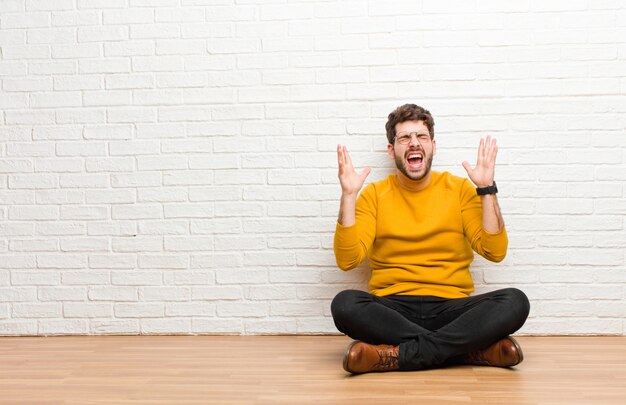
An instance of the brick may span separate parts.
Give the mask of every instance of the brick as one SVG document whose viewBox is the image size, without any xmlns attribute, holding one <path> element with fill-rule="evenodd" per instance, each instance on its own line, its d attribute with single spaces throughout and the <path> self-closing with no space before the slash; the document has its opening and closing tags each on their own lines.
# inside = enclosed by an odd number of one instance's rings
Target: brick
<svg viewBox="0 0 626 405">
<path fill-rule="evenodd" d="M 10 92 L 13 91 L 41 91 L 52 90 L 53 86 L 53 81 L 49 78 L 44 78 L 31 77 L 27 78 L 12 79 L 8 78 L 3 80 L 3 89 Z"/>
<path fill-rule="evenodd" d="M 210 54 L 235 54 L 256 53 L 261 51 L 262 46 L 260 40 L 256 39 L 222 38 L 215 38 L 208 40 L 207 49 Z"/>
<path fill-rule="evenodd" d="M 139 9 L 113 10 L 106 10 L 102 12 L 102 20 L 104 25 L 115 24 L 133 24 L 152 23 L 154 20 L 154 11 L 147 8 L 137 8 Z"/>
<path fill-rule="evenodd" d="M 142 221 L 139 225 L 139 231 L 141 234 L 152 235 L 180 235 L 188 233 L 188 225 L 186 221 L 180 220 L 165 220 L 161 221 L 158 220 L 154 221 Z"/>
<path fill-rule="evenodd" d="M 35 304 L 19 303 L 14 303 L 12 306 L 12 318 L 22 318 L 26 319 L 31 318 L 60 318 L 62 314 L 62 307 L 60 303 L 39 303 Z"/>
<path fill-rule="evenodd" d="M 90 222 L 88 225 L 88 229 L 87 233 L 90 235 L 103 235 L 126 236 L 131 236 L 137 234 L 137 226 L 135 222 L 105 221 L 107 222 Z"/>
<path fill-rule="evenodd" d="M 117 253 L 115 254 L 90 254 L 88 259 L 90 268 L 95 269 L 129 269 L 137 267 L 137 260 L 134 254 L 123 254 Z M 102 283 L 101 279 L 98 283 Z"/>
<path fill-rule="evenodd" d="M 278 333 L 287 334 L 295 334 L 297 330 L 297 324 L 295 320 L 290 319 L 280 320 L 276 320 L 254 319 L 255 320 L 246 319 L 244 329 L 246 334 L 265 335 L 263 334 L 273 335 Z"/>
<path fill-rule="evenodd" d="M 18 222 L 14 223 L 5 222 L 0 225 L 0 235 L 5 236 L 32 236 L 34 227 L 32 224 Z"/>
<path fill-rule="evenodd" d="M 205 21 L 205 9 L 198 7 L 185 7 L 187 8 L 173 9 L 157 9 L 155 15 L 155 20 L 157 23 L 164 22 L 186 22 L 184 23 L 192 22 Z"/>
<path fill-rule="evenodd" d="M 64 44 L 76 42 L 76 31 L 72 28 L 32 28 L 27 31 L 27 41 L 31 44 Z"/>
<path fill-rule="evenodd" d="M 207 287 L 192 287 L 192 300 L 208 300 L 212 301 L 219 300 L 240 300 L 243 296 L 241 287 L 237 286 L 211 286 Z"/>
<path fill-rule="evenodd" d="M 196 185 L 205 185 L 213 183 L 213 172 L 209 170 L 181 170 L 174 172 L 166 172 L 163 176 L 163 184 L 167 186 Z"/>
<path fill-rule="evenodd" d="M 63 303 L 63 316 L 67 318 L 107 318 L 112 317 L 113 313 L 112 305 L 107 303 L 86 303 Z"/>
<path fill-rule="evenodd" d="M 112 284 L 118 286 L 120 285 L 125 286 L 137 286 L 158 285 L 162 285 L 162 274 L 154 271 L 117 271 L 112 273 Z"/>
<path fill-rule="evenodd" d="M 77 34 L 78 42 L 92 42 L 115 41 L 127 40 L 129 37 L 129 30 L 127 26 L 93 26 L 89 27 L 78 27 Z"/>
<path fill-rule="evenodd" d="M 7 111 L 4 113 L 5 119 L 6 124 L 29 125 L 38 125 L 55 124 L 55 116 L 54 112 L 50 111 L 28 111 L 19 110 L 15 111 Z M 10 148 L 11 144 L 7 147 Z"/>
<path fill-rule="evenodd" d="M 186 236 L 182 237 L 174 236 L 164 236 L 164 251 L 184 252 L 207 251 L 213 250 L 214 242 L 213 238 L 209 236 Z"/>
<path fill-rule="evenodd" d="M 194 291 L 197 285 L 207 285 L 214 284 L 214 272 L 209 270 L 204 271 L 197 271 L 175 272 L 165 274 L 165 285 L 192 285 L 192 299 L 198 299 L 194 297 Z"/>
<path fill-rule="evenodd" d="M 51 22 L 52 26 L 91 26 L 99 24 L 99 13 L 95 11 L 62 11 L 58 12 L 51 12 Z"/>
<path fill-rule="evenodd" d="M 250 286 L 246 287 L 245 295 L 246 299 L 254 301 L 263 300 L 269 300 L 275 302 L 278 300 L 290 300 L 296 298 L 296 293 L 294 289 L 290 288 L 284 288 L 284 286 L 258 285 L 256 286 Z"/>
<path fill-rule="evenodd" d="M 124 188 L 129 187 L 147 187 L 162 186 L 161 175 L 158 173 L 133 173 L 131 174 L 111 174 L 111 187 L 122 187 Z"/>
<path fill-rule="evenodd" d="M 9 250 L 19 252 L 19 251 L 32 252 L 43 252 L 58 251 L 58 242 L 54 240 L 18 240 L 14 239 L 9 242 Z"/>
<path fill-rule="evenodd" d="M 113 123 L 124 123 L 147 122 L 155 122 L 157 119 L 157 112 L 155 108 L 139 107 L 127 107 L 123 108 L 118 108 L 114 109 L 112 108 L 107 111 L 107 121 Z"/>
<path fill-rule="evenodd" d="M 176 88 L 187 87 L 203 87 L 208 85 L 208 76 L 204 73 L 163 73 L 157 75 L 157 87 L 172 87 Z"/>
<path fill-rule="evenodd" d="M 51 47 L 52 53 L 52 58 L 59 59 L 89 58 L 103 57 L 100 47 L 94 44 L 73 44 L 71 45 L 54 45 Z"/>
<path fill-rule="evenodd" d="M 38 297 L 40 301 L 85 301 L 87 298 L 87 289 L 82 287 L 39 287 Z"/>
<path fill-rule="evenodd" d="M 167 335 L 175 333 L 190 333 L 191 327 L 191 319 L 163 318 L 165 319 L 148 319 L 140 321 L 142 334 L 167 334 Z"/>
<path fill-rule="evenodd" d="M 110 279 L 111 277 L 109 272 L 101 271 L 95 271 L 91 270 L 87 271 L 81 270 L 83 271 L 64 271 L 62 274 L 62 284 L 65 285 L 86 285 L 86 286 L 99 284 L 104 285 L 110 284 Z"/>
<path fill-rule="evenodd" d="M 66 252 L 101 252 L 109 250 L 109 239 L 102 237 L 67 237 L 62 239 L 61 240 L 60 245 L 61 251 Z"/>
<path fill-rule="evenodd" d="M 132 253 L 136 253 L 144 251 L 147 252 L 160 252 L 163 248 L 163 243 L 162 238 L 153 236 L 140 236 L 136 237 L 113 238 L 112 243 L 112 250 L 115 252 Z"/>
<path fill-rule="evenodd" d="M 188 199 L 188 192 L 186 188 L 180 187 L 169 187 L 167 188 L 148 188 L 138 189 L 138 195 L 137 200 L 141 202 L 186 202 Z"/>
<path fill-rule="evenodd" d="M 43 272 L 39 271 L 13 271 L 11 274 L 11 285 L 18 286 L 51 286 L 58 285 L 60 282 L 60 277 L 59 273 L 47 271 Z"/>
<path fill-rule="evenodd" d="M 204 23 L 187 23 L 180 27 L 181 38 L 216 38 L 232 37 L 234 33 L 234 27 L 229 23 L 213 23 L 209 24 L 202 22 Z"/>
<path fill-rule="evenodd" d="M 168 38 L 176 38 L 180 36 L 181 28 L 178 24 L 158 23 L 159 24 L 151 23 L 153 24 L 130 25 L 130 38 L 135 39 L 145 39 Z"/>
<path fill-rule="evenodd" d="M 268 312 L 267 305 L 263 303 L 249 302 L 222 302 L 217 304 L 217 315 L 220 317 L 241 317 L 245 318 L 254 317 L 262 317 L 266 316 Z"/>
<path fill-rule="evenodd" d="M 322 304 L 313 305 L 311 302 L 287 301 L 281 301 L 273 300 L 270 305 L 270 314 L 274 316 L 285 317 L 291 317 L 296 318 L 312 316 L 323 316 L 323 311 Z"/>
<path fill-rule="evenodd" d="M 142 156 L 137 157 L 137 166 L 138 170 L 142 171 L 155 170 L 175 170 L 179 169 L 183 170 L 188 167 L 188 158 L 184 156 L 163 156 L 158 157 Z"/>
<path fill-rule="evenodd" d="M 138 259 L 139 264 L 139 268 L 156 269 L 187 269 L 189 262 L 187 255 L 171 254 L 166 255 L 140 255 Z"/>
<path fill-rule="evenodd" d="M 236 318 L 230 318 L 202 319 L 194 318 L 192 321 L 192 333 L 205 334 L 215 334 L 219 335 L 226 334 L 241 334 L 243 330 L 243 321 Z"/>
<path fill-rule="evenodd" d="M 38 334 L 43 335 L 83 335 L 87 333 L 88 328 L 87 321 L 83 320 L 40 320 L 38 323 L 39 327 Z"/>
<path fill-rule="evenodd" d="M 87 258 L 85 255 L 79 254 L 61 253 L 55 254 L 49 253 L 51 254 L 37 254 L 37 268 L 46 269 L 81 269 L 87 267 Z"/>
<path fill-rule="evenodd" d="M 168 286 L 166 287 L 143 287 L 139 288 L 139 296 L 142 301 L 147 301 L 166 302 L 166 308 L 166 309 L 172 305 L 167 302 L 176 301 L 188 301 L 190 296 L 190 289 L 186 287 L 178 287 Z M 172 316 L 177 314 L 167 314 L 167 316 Z"/>
<path fill-rule="evenodd" d="M 48 27 L 50 24 L 50 14 L 43 12 L 31 12 L 27 13 L 7 13 L 3 15 L 0 21 L 0 26 L 4 29 L 35 28 L 42 27 Z"/>
<path fill-rule="evenodd" d="M 26 0 L 26 11 L 49 11 L 66 10 L 70 10 L 74 8 L 74 0 L 59 0 L 52 3 L 45 0 Z"/>
<path fill-rule="evenodd" d="M 212 203 L 188 203 L 186 204 L 168 204 L 164 206 L 164 214 L 165 218 L 204 218 L 213 216 L 214 206 Z"/>
<path fill-rule="evenodd" d="M 183 316 L 206 317 L 210 317 L 215 316 L 215 305 L 211 304 L 203 303 L 189 302 L 187 303 L 172 303 L 166 305 L 166 316 Z"/>
<path fill-rule="evenodd" d="M 213 218 L 211 219 L 202 219 L 190 221 L 190 230 L 191 234 L 228 234 L 241 233 L 242 227 L 239 218 Z"/>
<path fill-rule="evenodd" d="M 108 335 L 106 334 L 119 335 L 136 335 L 140 334 L 140 329 L 139 322 L 135 320 L 114 321 L 104 320 L 105 321 L 97 320 L 90 320 L 89 325 L 89 334 Z"/>
<path fill-rule="evenodd" d="M 164 305 L 160 303 L 116 303 L 114 306 L 114 313 L 116 318 L 145 318 L 164 317 Z"/>
<path fill-rule="evenodd" d="M 288 201 L 296 198 L 296 194 L 292 188 L 288 186 L 245 186 L 243 194 L 243 200 L 252 201 Z"/>
<path fill-rule="evenodd" d="M 204 53 L 206 47 L 206 43 L 204 40 L 188 39 L 158 39 L 156 42 L 156 55 L 195 55 Z"/>
</svg>

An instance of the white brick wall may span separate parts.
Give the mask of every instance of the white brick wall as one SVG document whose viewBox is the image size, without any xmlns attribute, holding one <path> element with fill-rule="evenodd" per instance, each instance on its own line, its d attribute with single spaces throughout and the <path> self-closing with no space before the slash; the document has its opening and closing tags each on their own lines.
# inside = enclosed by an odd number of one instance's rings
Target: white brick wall
<svg viewBox="0 0 626 405">
<path fill-rule="evenodd" d="M 1 0 L 0 6 L 0 335 L 190 333 L 214 334 L 335 333 L 328 306 L 335 293 L 346 288 L 365 288 L 367 268 L 344 274 L 335 268 L 332 241 L 340 190 L 336 178 L 336 144 L 347 144 L 358 167 L 373 166 L 370 182 L 391 173 L 384 133 L 386 114 L 405 101 L 419 103 L 434 112 L 438 147 L 434 168 L 464 175 L 460 162 L 474 159 L 478 138 L 491 133 L 501 145 L 497 178 L 511 242 L 508 258 L 498 266 L 477 258 L 473 271 L 479 292 L 512 285 L 525 290 L 532 301 L 531 317 L 521 332 L 528 334 L 626 334 L 626 6 L 616 1 L 431 1 L 245 0 Z"/>
</svg>

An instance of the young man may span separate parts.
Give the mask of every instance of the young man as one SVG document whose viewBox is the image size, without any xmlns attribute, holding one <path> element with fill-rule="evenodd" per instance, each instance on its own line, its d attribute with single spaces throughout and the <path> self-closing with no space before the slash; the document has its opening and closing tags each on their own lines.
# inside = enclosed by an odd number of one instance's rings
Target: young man
<svg viewBox="0 0 626 405">
<path fill-rule="evenodd" d="M 343 270 L 351 270 L 368 257 L 371 269 L 368 293 L 356 290 L 341 291 L 334 299 L 330 308 L 338 330 L 356 340 L 348 346 L 343 362 L 344 370 L 353 373 L 399 370 L 417 370 L 452 364 L 470 364 L 511 367 L 524 360 L 520 346 L 510 335 L 523 325 L 529 313 L 529 302 L 524 293 L 512 288 L 471 296 L 474 289 L 469 268 L 474 251 L 490 261 L 498 262 L 504 259 L 509 244 L 497 200 L 494 173 L 497 151 L 496 140 L 488 137 L 480 142 L 476 167 L 464 161 L 463 166 L 474 186 L 469 181 L 446 172 L 431 172 L 432 160 L 436 152 L 433 118 L 428 111 L 414 104 L 405 104 L 389 114 L 386 126 L 389 156 L 396 163 L 396 174 L 369 185 L 357 196 L 370 172 L 368 168 L 357 174 L 345 146 L 338 145 L 339 178 L 342 190 L 339 215 L 334 241 L 334 250 L 338 266 Z"/>
</svg>

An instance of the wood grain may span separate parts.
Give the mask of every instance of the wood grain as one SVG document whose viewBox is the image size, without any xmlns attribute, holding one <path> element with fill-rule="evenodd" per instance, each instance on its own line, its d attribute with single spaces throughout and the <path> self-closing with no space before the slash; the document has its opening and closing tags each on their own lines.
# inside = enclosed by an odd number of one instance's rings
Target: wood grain
<svg viewBox="0 0 626 405">
<path fill-rule="evenodd" d="M 514 369 L 464 366 L 415 372 L 395 372 L 352 376 L 344 372 L 341 365 L 344 349 L 350 341 L 347 337 L 331 336 L 78 336 L 74 337 L 0 337 L 0 404 L 99 404 L 122 403 L 163 404 L 299 404 L 308 403 L 353 404 L 454 403 L 505 404 L 626 404 L 626 337 L 519 337 L 526 360 Z"/>
</svg>

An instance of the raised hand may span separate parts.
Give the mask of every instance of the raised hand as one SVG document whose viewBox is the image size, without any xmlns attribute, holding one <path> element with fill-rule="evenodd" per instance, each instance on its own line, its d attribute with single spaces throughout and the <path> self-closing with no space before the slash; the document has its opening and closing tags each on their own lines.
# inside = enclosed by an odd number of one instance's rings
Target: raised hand
<svg viewBox="0 0 626 405">
<path fill-rule="evenodd" d="M 339 167 L 338 175 L 342 190 L 342 194 L 347 195 L 356 195 L 362 187 L 365 181 L 366 177 L 370 174 L 371 170 L 370 168 L 365 168 L 359 175 L 354 168 L 349 154 L 346 147 L 347 146 L 337 145 L 338 168 Z"/>
<path fill-rule="evenodd" d="M 478 154 L 476 166 L 473 169 L 468 162 L 464 161 L 462 164 L 472 182 L 478 187 L 487 187 L 492 185 L 494 181 L 495 163 L 496 162 L 497 150 L 496 139 L 489 136 L 485 139 L 481 138 L 478 150 Z"/>
</svg>

